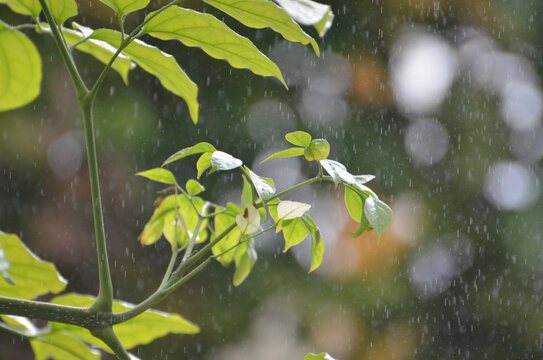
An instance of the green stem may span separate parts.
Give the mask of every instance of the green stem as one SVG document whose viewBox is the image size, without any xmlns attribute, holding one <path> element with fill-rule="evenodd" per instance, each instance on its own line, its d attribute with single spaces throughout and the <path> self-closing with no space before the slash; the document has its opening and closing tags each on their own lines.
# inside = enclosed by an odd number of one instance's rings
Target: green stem
<svg viewBox="0 0 543 360">
<path fill-rule="evenodd" d="M 108 345 L 109 347 L 115 354 L 119 360 L 131 360 L 131 356 L 124 347 L 115 333 L 111 326 L 106 326 L 97 328 L 89 329 L 92 335 L 98 338 Z"/>
</svg>

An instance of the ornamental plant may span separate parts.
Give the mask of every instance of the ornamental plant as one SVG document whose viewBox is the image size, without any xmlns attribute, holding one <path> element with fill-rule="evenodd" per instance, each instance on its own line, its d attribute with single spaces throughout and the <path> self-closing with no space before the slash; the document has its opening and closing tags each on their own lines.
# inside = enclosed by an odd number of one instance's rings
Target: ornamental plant
<svg viewBox="0 0 543 360">
<path fill-rule="evenodd" d="M 191 81 L 172 56 L 141 40 L 148 36 L 164 40 L 178 40 L 186 46 L 199 47 L 210 56 L 228 61 L 232 67 L 248 69 L 257 75 L 274 77 L 286 85 L 278 67 L 257 49 L 250 40 L 237 34 L 214 16 L 178 6 L 181 1 L 175 0 L 146 15 L 145 19 L 130 32 L 124 30 L 124 19 L 127 14 L 148 7 L 150 0 L 100 0 L 116 13 L 120 30 L 89 28 L 68 19 L 78 14 L 75 0 L 0 0 L 14 12 L 31 17 L 32 23 L 12 24 L 0 23 L 0 111 L 6 111 L 23 106 L 33 101 L 40 93 L 41 71 L 40 55 L 31 41 L 21 30 L 30 30 L 53 37 L 72 81 L 82 115 L 88 162 L 99 276 L 99 291 L 96 297 L 78 294 L 62 294 L 67 284 L 51 263 L 39 259 L 13 234 L 0 233 L 0 329 L 28 338 L 37 359 L 99 359 L 102 352 L 114 353 L 119 359 L 135 359 L 127 350 L 170 333 L 193 334 L 199 331 L 198 326 L 180 315 L 151 310 L 159 302 L 215 261 L 227 266 L 234 264 L 233 284 L 238 287 L 249 275 L 257 259 L 255 240 L 259 235 L 272 230 L 283 233 L 285 251 L 308 238 L 312 241 L 312 260 L 310 272 L 318 268 L 323 258 L 324 244 L 318 227 L 311 217 L 309 204 L 288 200 L 290 192 L 316 182 L 328 181 L 344 189 L 346 206 L 350 214 L 361 226 L 353 237 L 372 229 L 380 235 L 390 225 L 392 212 L 365 183 L 375 178 L 370 175 L 352 175 L 343 164 L 328 158 L 330 148 L 326 139 L 312 139 L 310 134 L 300 131 L 287 134 L 285 140 L 293 146 L 271 156 L 263 161 L 299 156 L 317 164 L 318 170 L 314 177 L 287 189 L 276 190 L 273 179 L 261 177 L 235 157 L 217 149 L 210 143 L 202 142 L 174 153 L 161 166 L 136 174 L 164 185 L 153 214 L 142 230 L 139 240 L 142 245 L 150 245 L 163 238 L 171 245 L 171 257 L 161 282 L 155 292 L 139 304 L 130 304 L 114 299 L 107 252 L 100 192 L 93 117 L 94 101 L 106 77 L 113 69 L 127 84 L 129 74 L 136 66 L 156 77 L 164 87 L 185 101 L 193 123 L 198 123 L 197 85 Z M 318 56 L 319 48 L 315 40 L 304 32 L 298 24 L 311 25 L 323 36 L 334 18 L 329 6 L 305 0 L 202 0 L 249 27 L 273 29 L 289 41 L 311 46 Z M 216 176 L 223 171 L 237 171 L 244 188 L 239 206 L 232 203 L 221 205 L 204 200 L 205 188 L 197 181 L 202 176 Z M 75 50 L 90 54 L 105 65 L 101 73 L 90 85 L 82 77 L 72 55 Z M 181 184 L 166 166 L 197 154 L 196 176 Z M 307 359 L 331 359 L 328 354 L 308 354 Z M 49 302 L 34 300 L 44 294 L 55 294 Z M 48 325 L 38 328 L 31 319 L 45 320 Z"/>
</svg>

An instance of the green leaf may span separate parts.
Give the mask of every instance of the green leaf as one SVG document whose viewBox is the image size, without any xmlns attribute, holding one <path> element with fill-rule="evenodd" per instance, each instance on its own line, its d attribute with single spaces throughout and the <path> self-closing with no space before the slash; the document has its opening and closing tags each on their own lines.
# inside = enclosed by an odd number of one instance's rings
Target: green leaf
<svg viewBox="0 0 543 360">
<path fill-rule="evenodd" d="M 231 202 L 228 202 L 226 205 L 226 209 L 225 209 L 227 213 L 234 217 L 238 215 L 243 213 L 243 211 L 235 204 Z"/>
<path fill-rule="evenodd" d="M 24 299 L 32 299 L 37 296 L 49 293 L 58 293 L 64 290 L 66 286 L 66 282 L 57 271 L 55 267 L 52 263 L 43 261 L 25 247 L 17 235 L 11 234 L 7 234 L 0 232 L 0 249 L 3 253 L 4 258 L 9 261 L 8 275 L 16 285 L 6 282 L 4 277 L 0 277 L 0 295 Z"/>
<path fill-rule="evenodd" d="M 352 218 L 360 224 L 362 217 L 364 213 L 363 211 L 364 207 L 364 200 L 359 193 L 355 191 L 349 187 L 345 187 L 345 191 L 344 196 L 346 206 L 349 213 Z"/>
<path fill-rule="evenodd" d="M 272 179 L 268 178 L 261 177 L 256 174 L 246 167 L 246 169 L 248 172 L 251 180 L 256 191 L 258 195 L 262 201 L 266 201 L 270 199 L 275 194 L 276 190 L 274 186 L 274 183 Z"/>
<path fill-rule="evenodd" d="M 392 211 L 389 206 L 380 200 L 372 197 L 368 197 L 365 202 L 364 209 L 364 213 L 366 217 L 378 236 L 385 232 L 390 225 L 392 220 Z"/>
<path fill-rule="evenodd" d="M 323 37 L 333 22 L 334 16 L 329 5 L 322 4 L 309 0 L 275 0 L 278 4 L 286 10 L 288 14 L 299 23 L 305 25 L 313 25 L 321 37 Z"/>
<path fill-rule="evenodd" d="M 269 160 L 274 159 L 281 158 L 285 158 L 304 155 L 304 148 L 298 147 L 293 147 L 288 149 L 280 151 L 271 155 L 259 163 L 261 164 Z"/>
<path fill-rule="evenodd" d="M 67 360 L 91 360 L 100 359 L 100 353 L 97 351 L 92 349 L 80 340 L 71 335 L 58 332 L 54 332 L 54 333 L 41 335 L 30 340 L 30 344 L 34 353 L 36 360 L 58 359 Z"/>
<path fill-rule="evenodd" d="M 240 167 L 243 163 L 241 160 L 221 151 L 216 151 L 211 155 L 210 162 L 212 167 L 212 171 L 223 170 L 223 171 L 227 170 L 231 170 Z"/>
<path fill-rule="evenodd" d="M 347 171 L 345 166 L 339 162 L 332 160 L 326 159 L 320 161 L 320 163 L 326 171 L 332 178 L 335 184 L 338 185 L 342 181 L 348 184 L 356 183 L 354 177 Z"/>
<path fill-rule="evenodd" d="M 4 279 L 7 283 L 12 285 L 16 285 L 15 283 L 9 274 L 8 271 L 10 267 L 10 263 L 8 259 L 6 258 L 4 250 L 0 247 L 0 273 Z"/>
<path fill-rule="evenodd" d="M 284 200 L 285 201 L 280 201 L 277 210 L 277 215 L 280 220 L 288 220 L 300 217 L 306 213 L 311 207 L 311 205 L 299 202 Z"/>
<path fill-rule="evenodd" d="M 244 248 L 237 252 L 235 260 L 236 269 L 233 278 L 233 285 L 237 287 L 237 286 L 241 285 L 251 272 L 258 257 L 254 245 L 252 238 L 246 243 L 248 244 Z"/>
<path fill-rule="evenodd" d="M 300 146 L 305 148 L 306 147 L 310 145 L 312 139 L 311 135 L 305 132 L 301 131 L 298 131 L 294 132 L 288 133 L 285 135 L 285 139 L 289 142 L 294 145 Z"/>
<path fill-rule="evenodd" d="M 148 310 L 143 313 L 123 323 L 112 326 L 115 332 L 124 346 L 128 349 L 134 348 L 135 346 L 148 344 L 154 340 L 171 333 L 176 334 L 194 334 L 199 332 L 198 326 L 177 314 L 168 313 L 154 310 Z M 88 343 L 99 347 L 106 350 L 110 349 L 100 340 L 91 335 L 87 329 L 72 325 L 57 323 L 51 323 L 52 330 L 72 335 Z M 70 306 L 83 307 L 88 307 L 92 305 L 95 299 L 93 297 L 74 294 L 68 294 L 54 298 L 51 302 Z M 118 313 L 126 311 L 134 307 L 135 305 L 119 301 L 114 301 L 113 306 L 113 312 Z"/>
<path fill-rule="evenodd" d="M 243 182 L 242 195 L 242 206 L 244 209 L 246 205 L 253 204 L 254 200 L 253 192 L 253 188 L 251 184 L 245 175 L 242 175 Z"/>
<path fill-rule="evenodd" d="M 321 237 L 319 229 L 312 235 L 312 260 L 309 272 L 310 273 L 317 269 L 321 264 L 323 259 L 325 247 L 324 249 L 324 243 Z"/>
<path fill-rule="evenodd" d="M 87 39 L 86 41 L 79 43 L 75 49 L 77 50 L 91 55 L 104 64 L 108 64 L 110 60 L 117 50 L 118 49 L 106 42 L 93 39 Z M 76 23 L 77 22 L 72 22 L 72 26 L 79 31 L 63 28 L 62 31 L 65 39 L 68 45 L 74 45 L 86 37 L 91 35 L 94 30 Z M 116 59 L 111 67 L 122 77 L 124 83 L 128 85 L 128 72 L 137 66 L 126 56 L 121 53 Z M 50 34 L 51 32 L 48 24 L 43 23 L 39 26 Z"/>
<path fill-rule="evenodd" d="M 301 218 L 298 217 L 290 220 L 285 220 L 281 221 L 283 234 L 285 241 L 285 245 L 284 252 L 286 252 L 289 248 L 298 244 L 306 238 L 309 233 L 309 231 L 304 223 Z"/>
<path fill-rule="evenodd" d="M 136 173 L 137 176 L 141 176 L 156 182 L 165 183 L 165 184 L 174 185 L 176 184 L 176 180 L 173 174 L 168 170 L 161 168 L 152 169 Z"/>
<path fill-rule="evenodd" d="M 239 227 L 236 227 L 216 244 L 212 248 L 213 255 L 217 256 L 218 261 L 224 266 L 228 265 L 234 260 L 236 252 L 234 246 L 238 244 L 240 240 L 241 234 Z M 227 228 L 235 222 L 235 217 L 227 213 L 222 213 L 214 216 L 214 224 L 215 236 L 219 235 Z M 220 209 L 216 210 L 220 212 Z"/>
<path fill-rule="evenodd" d="M 150 20 L 144 27 L 143 32 L 160 39 L 165 40 L 177 39 L 187 46 L 198 47 L 214 58 L 227 60 L 234 68 L 248 68 L 255 74 L 263 76 L 274 76 L 286 85 L 279 69 L 274 63 L 258 50 L 250 40 L 237 34 L 220 21 L 211 15 L 198 12 L 176 6 L 171 6 Z M 151 13 L 145 19 L 149 19 L 155 13 Z"/>
<path fill-rule="evenodd" d="M 150 0 L 99 0 L 111 8 L 117 13 L 122 16 L 123 16 L 131 12 L 139 10 L 145 8 L 149 4 Z"/>
<path fill-rule="evenodd" d="M 76 16 L 78 13 L 78 9 L 75 0 L 47 0 L 48 5 L 55 20 L 60 25 L 69 18 Z"/>
<path fill-rule="evenodd" d="M 318 46 L 315 40 L 305 33 L 291 18 L 286 12 L 271 1 L 263 0 L 203 0 L 207 3 L 223 11 L 236 19 L 248 27 L 257 28 L 262 28 L 269 27 L 280 34 L 287 40 L 291 42 L 298 42 L 304 45 L 311 44 L 316 55 L 320 55 Z"/>
<path fill-rule="evenodd" d="M 242 234 L 252 234 L 259 230 L 261 217 L 259 212 L 254 205 L 248 204 L 245 208 L 244 213 L 237 215 L 235 219 L 238 226 Z"/>
<path fill-rule="evenodd" d="M 317 354 L 310 353 L 305 356 L 304 359 L 305 360 L 336 360 L 327 353 L 324 352 L 317 355 Z"/>
<path fill-rule="evenodd" d="M 35 20 L 41 11 L 41 6 L 38 0 L 2 0 L 0 3 L 7 3 L 11 10 L 19 14 L 32 16 Z M 0 40 L 0 44 L 4 41 Z"/>
<path fill-rule="evenodd" d="M 186 184 L 186 188 L 187 192 L 191 195 L 196 195 L 206 190 L 205 189 L 198 181 L 197 181 L 193 179 L 189 179 Z"/>
<path fill-rule="evenodd" d="M 179 66 L 173 56 L 164 52 L 159 49 L 137 39 L 132 42 L 123 50 L 123 54 L 129 57 L 145 71 L 157 77 L 162 85 L 168 90 L 185 100 L 188 106 L 191 117 L 194 123 L 198 123 L 198 106 L 197 96 L 198 88 Z M 110 29 L 98 29 L 92 33 L 92 38 L 106 42 L 115 47 L 119 47 L 121 40 L 121 33 Z"/>
<path fill-rule="evenodd" d="M 198 160 L 196 164 L 197 172 L 197 178 L 199 179 L 204 172 L 209 168 L 211 167 L 211 161 L 210 161 L 212 154 L 212 152 L 207 152 L 203 154 L 202 154 Z"/>
<path fill-rule="evenodd" d="M 21 32 L 8 28 L 5 24 L 0 21 L 0 111 L 4 111 L 14 109 L 25 105 L 31 102 L 39 95 L 42 76 L 41 61 L 38 51 L 32 42 Z"/>
<path fill-rule="evenodd" d="M 202 142 L 190 147 L 181 149 L 169 157 L 161 166 L 164 166 L 173 162 L 192 155 L 202 153 L 212 152 L 216 151 L 214 146 L 206 142 Z"/>
<path fill-rule="evenodd" d="M 306 160 L 311 161 L 316 161 L 325 160 L 328 156 L 330 152 L 330 146 L 328 142 L 324 139 L 316 139 L 311 141 L 311 143 L 305 149 L 304 153 Z"/>
<path fill-rule="evenodd" d="M 374 179 L 376 177 L 373 175 L 355 175 L 354 178 L 355 185 L 356 184 L 362 185 Z"/>
</svg>

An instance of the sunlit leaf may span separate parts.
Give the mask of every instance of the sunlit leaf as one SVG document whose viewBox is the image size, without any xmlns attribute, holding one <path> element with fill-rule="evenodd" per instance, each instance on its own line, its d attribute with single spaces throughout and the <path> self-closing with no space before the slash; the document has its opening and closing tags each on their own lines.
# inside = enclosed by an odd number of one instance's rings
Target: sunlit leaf
<svg viewBox="0 0 543 360">
<path fill-rule="evenodd" d="M 213 246 L 212 251 L 213 255 L 218 256 L 217 259 L 221 264 L 225 266 L 229 264 L 234 260 L 236 252 L 234 246 L 238 244 L 240 240 L 241 234 L 239 227 L 236 227 L 226 235 L 226 236 Z M 214 219 L 214 224 L 215 236 L 220 234 L 231 225 L 235 223 L 235 217 L 227 213 L 223 213 L 215 216 Z"/>
<path fill-rule="evenodd" d="M 237 34 L 220 21 L 211 15 L 198 12 L 176 6 L 171 6 L 154 17 L 145 25 L 143 32 L 163 40 L 177 39 L 187 46 L 199 47 L 209 55 L 218 59 L 226 59 L 234 68 L 247 68 L 257 75 L 266 76 L 274 76 L 286 86 L 280 70 L 274 63 L 258 50 L 250 40 Z M 147 19 L 154 14 L 150 13 Z"/>
<path fill-rule="evenodd" d="M 49 7 L 54 18 L 59 25 L 68 19 L 77 15 L 78 13 L 77 3 L 73 0 L 47 0 Z"/>
<path fill-rule="evenodd" d="M 242 234 L 252 234 L 259 230 L 261 217 L 259 211 L 251 204 L 247 204 L 245 208 L 244 213 L 236 216 L 236 223 L 241 231 Z"/>
<path fill-rule="evenodd" d="M 311 142 L 305 149 L 304 153 L 306 160 L 311 161 L 317 161 L 327 159 L 330 152 L 330 146 L 328 142 L 324 139 L 316 139 L 311 141 Z"/>
<path fill-rule="evenodd" d="M 364 213 L 364 205 L 365 201 L 364 199 L 368 197 L 368 195 L 364 196 L 359 193 L 351 188 L 346 186 L 345 189 L 345 195 L 344 195 L 346 206 L 351 217 L 360 224 L 359 229 L 354 233 L 350 236 L 356 237 L 360 236 L 363 232 L 370 229 L 370 224 Z"/>
<path fill-rule="evenodd" d="M 310 269 L 309 271 L 310 273 L 317 269 L 321 264 L 323 259 L 325 247 L 324 249 L 324 243 L 320 235 L 320 231 L 318 230 L 312 235 L 312 259 Z"/>
<path fill-rule="evenodd" d="M 196 195 L 206 190 L 205 189 L 198 181 L 197 181 L 193 179 L 189 179 L 186 184 L 186 188 L 187 192 L 191 195 Z"/>
<path fill-rule="evenodd" d="M 238 215 L 243 213 L 243 211 L 235 204 L 231 202 L 228 202 L 226 205 L 226 212 L 230 214 L 230 215 L 234 217 Z"/>
<path fill-rule="evenodd" d="M 243 183 L 242 194 L 242 207 L 245 208 L 245 206 L 249 204 L 253 204 L 254 200 L 253 192 L 253 188 L 251 184 L 244 174 L 243 176 L 242 174 Z"/>
<path fill-rule="evenodd" d="M 319 161 L 322 166 L 331 177 L 336 185 L 342 181 L 348 184 L 351 184 L 355 182 L 354 176 L 347 171 L 345 166 L 339 162 L 332 160 L 327 159 Z"/>
<path fill-rule="evenodd" d="M 280 201 L 278 206 L 277 213 L 279 220 L 288 220 L 296 218 L 301 216 L 305 214 L 311 207 L 311 205 L 299 202 L 294 201 L 284 200 L 285 201 Z"/>
<path fill-rule="evenodd" d="M 107 5 L 120 15 L 123 16 L 131 12 L 139 10 L 145 8 L 149 4 L 150 0 L 99 0 L 103 3 Z"/>
<path fill-rule="evenodd" d="M 173 56 L 162 51 L 155 47 L 136 39 L 132 42 L 123 50 L 123 54 L 127 56 L 131 59 L 145 71 L 157 77 L 165 88 L 185 100 L 188 106 L 191 118 L 195 124 L 198 120 L 198 106 L 197 96 L 198 88 L 179 66 Z M 92 33 L 92 38 L 106 42 L 118 48 L 121 41 L 121 33 L 110 29 L 98 29 Z"/>
<path fill-rule="evenodd" d="M 198 160 L 196 164 L 197 172 L 197 178 L 199 179 L 204 172 L 211 167 L 211 161 L 210 161 L 212 154 L 212 152 L 207 152 L 203 154 L 202 154 Z"/>
<path fill-rule="evenodd" d="M 332 24 L 334 16 L 329 5 L 322 4 L 309 0 L 274 0 L 282 7 L 299 23 L 305 25 L 313 25 L 321 37 L 325 35 L 325 34 Z"/>
<path fill-rule="evenodd" d="M 261 200 L 266 201 L 271 198 L 275 194 L 276 190 L 274 186 L 273 180 L 269 178 L 264 178 L 259 176 L 253 172 L 248 168 L 246 168 L 249 174 L 251 180 L 255 188 L 255 189 Z"/>
<path fill-rule="evenodd" d="M 56 270 L 55 266 L 52 263 L 43 261 L 31 252 L 21 241 L 16 234 L 7 234 L 0 232 L 0 249 L 3 253 L 4 259 L 9 260 L 9 268 L 6 270 L 9 276 L 15 284 L 15 286 L 5 281 L 4 277 L 0 277 L 0 295 L 26 299 L 32 299 L 37 296 L 49 293 L 58 293 L 64 290 L 66 286 L 66 282 Z"/>
<path fill-rule="evenodd" d="M 15 285 L 15 283 L 9 274 L 8 271 L 10 267 L 10 263 L 8 259 L 6 258 L 4 250 L 0 247 L 0 274 L 3 278 L 8 284 Z"/>
<path fill-rule="evenodd" d="M 364 213 L 369 222 L 375 231 L 379 236 L 388 229 L 391 223 L 392 219 L 392 211 L 389 206 L 380 200 L 372 197 L 368 197 L 365 202 L 364 209 Z"/>
<path fill-rule="evenodd" d="M 285 158 L 304 155 L 304 148 L 300 147 L 293 147 L 288 149 L 280 151 L 271 155 L 259 163 L 261 164 L 267 161 L 272 159 Z"/>
<path fill-rule="evenodd" d="M 191 155 L 216 151 L 214 146 L 206 142 L 202 142 L 190 147 L 181 149 L 172 155 L 164 162 L 162 166 L 164 166 L 173 162 L 189 156 Z"/>
<path fill-rule="evenodd" d="M 35 46 L 23 33 L 11 29 L 6 25 L 0 21 L 0 63 L 0 111 L 4 111 L 14 109 L 25 105 L 33 101 L 39 95 L 42 76 L 41 61 L 39 53 Z"/>
<path fill-rule="evenodd" d="M 61 360 L 89 360 L 100 359 L 100 353 L 97 351 L 91 348 L 80 340 L 71 335 L 58 332 L 51 332 L 53 333 L 41 335 L 30 340 L 30 344 L 34 353 L 36 360 L 47 360 L 51 358 Z"/>
<path fill-rule="evenodd" d="M 259 28 L 269 27 L 280 34 L 287 40 L 293 42 L 298 42 L 304 45 L 311 44 L 315 53 L 319 56 L 319 49 L 316 41 L 304 32 L 291 18 L 286 12 L 271 1 L 263 0 L 203 0 L 207 3 L 223 11 L 236 19 L 248 27 Z"/>
<path fill-rule="evenodd" d="M 284 252 L 286 252 L 289 248 L 298 244 L 306 238 L 309 233 L 309 231 L 304 223 L 301 218 L 298 217 L 290 220 L 285 220 L 281 221 L 282 225 L 282 230 L 285 241 L 285 245 Z"/>
<path fill-rule="evenodd" d="M 32 16 L 33 18 L 37 18 L 37 17 L 41 11 L 41 6 L 38 0 L 1 0 L 0 3 L 7 3 L 11 10 L 19 14 Z M 0 40 L 0 44 L 4 41 Z"/>
<path fill-rule="evenodd" d="M 156 339 L 172 333 L 175 334 L 194 334 L 200 331 L 198 326 L 177 314 L 169 313 L 153 310 L 147 310 L 147 311 L 126 322 L 112 326 L 115 332 L 124 346 L 129 349 L 139 345 L 145 345 Z M 87 329 L 71 325 L 58 323 L 51 323 L 52 331 L 61 331 L 76 337 L 90 344 L 109 350 L 109 348 L 100 340 L 91 335 Z M 88 307 L 94 303 L 94 297 L 73 294 L 68 294 L 54 298 L 51 302 L 58 304 L 80 307 Z M 114 301 L 113 306 L 113 313 L 119 313 L 128 310 L 135 305 L 119 301 Z"/>
<path fill-rule="evenodd" d="M 251 272 L 258 257 L 254 245 L 252 238 L 247 243 L 243 248 L 238 250 L 236 254 L 235 262 L 236 268 L 233 278 L 233 285 L 237 287 L 237 286 L 241 285 Z"/>
<path fill-rule="evenodd" d="M 210 160 L 212 171 L 221 170 L 225 171 L 226 170 L 231 170 L 240 167 L 243 163 L 241 160 L 221 151 L 215 151 L 211 156 Z"/>
<path fill-rule="evenodd" d="M 141 176 L 151 180 L 157 182 L 173 185 L 176 185 L 176 180 L 173 174 L 168 170 L 161 168 L 152 169 L 136 173 L 137 176 Z"/>
<path fill-rule="evenodd" d="M 311 135 L 305 132 L 301 131 L 297 131 L 289 133 L 285 134 L 285 139 L 289 142 L 294 145 L 300 146 L 305 148 L 306 147 L 310 145 L 312 139 Z"/>
<path fill-rule="evenodd" d="M 363 185 L 364 184 L 374 179 L 376 177 L 373 175 L 355 175 L 354 178 L 355 184 Z"/>
<path fill-rule="evenodd" d="M 305 356 L 304 359 L 305 360 L 337 360 L 335 359 L 327 353 L 324 352 L 317 355 L 317 354 L 310 353 Z"/>
</svg>

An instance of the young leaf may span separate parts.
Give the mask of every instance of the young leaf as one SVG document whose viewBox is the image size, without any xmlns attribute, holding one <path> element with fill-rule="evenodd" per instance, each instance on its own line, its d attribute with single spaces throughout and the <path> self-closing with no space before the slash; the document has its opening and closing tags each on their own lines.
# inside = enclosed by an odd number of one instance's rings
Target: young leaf
<svg viewBox="0 0 543 360">
<path fill-rule="evenodd" d="M 199 179 L 204 172 L 209 168 L 211 167 L 211 161 L 210 161 L 212 154 L 212 152 L 207 152 L 203 154 L 202 154 L 198 160 L 196 165 L 197 169 L 197 178 Z"/>
<path fill-rule="evenodd" d="M 234 217 L 240 214 L 243 214 L 243 211 L 235 204 L 231 202 L 228 202 L 226 205 L 226 214 L 227 212 L 230 216 Z"/>
<path fill-rule="evenodd" d="M 236 19 L 248 27 L 257 28 L 262 28 L 269 27 L 280 34 L 287 40 L 291 42 L 298 42 L 304 45 L 311 44 L 316 55 L 320 55 L 319 49 L 315 40 L 304 32 L 291 18 L 286 12 L 271 1 L 261 0 L 203 0 L 207 3 L 223 11 Z"/>
<path fill-rule="evenodd" d="M 41 6 L 38 0 L 2 0 L 0 3 L 7 3 L 11 10 L 19 14 L 26 15 L 31 15 L 35 20 L 41 11 Z M 4 41 L 0 41 L 1 44 Z"/>
<path fill-rule="evenodd" d="M 216 151 L 214 146 L 206 142 L 202 142 L 190 147 L 181 149 L 169 157 L 161 166 L 164 166 L 173 162 L 192 155 L 202 153 L 212 152 Z"/>
<path fill-rule="evenodd" d="M 176 185 L 176 180 L 173 174 L 168 170 L 161 168 L 152 169 L 136 173 L 137 176 L 141 176 L 149 179 L 153 181 L 167 184 L 172 185 Z"/>
<path fill-rule="evenodd" d="M 93 349 L 77 338 L 70 335 L 59 332 L 53 332 L 49 334 L 45 334 L 35 337 L 29 341 L 35 356 L 35 360 L 59 359 L 66 360 L 96 360 L 101 358 L 100 353 Z"/>
<path fill-rule="evenodd" d="M 48 0 L 47 2 L 54 18 L 56 22 L 60 25 L 69 18 L 76 16 L 78 13 L 78 9 L 75 0 Z"/>
<path fill-rule="evenodd" d="M 346 206 L 348 211 L 350 215 L 356 222 L 360 223 L 363 215 L 364 204 L 364 200 L 359 193 L 346 186 L 344 196 Z"/>
<path fill-rule="evenodd" d="M 212 171 L 223 170 L 223 171 L 227 170 L 231 170 L 240 167 L 243 163 L 242 161 L 228 154 L 221 151 L 216 151 L 211 155 L 210 162 L 212 167 Z"/>
<path fill-rule="evenodd" d="M 376 177 L 373 175 L 355 175 L 354 178 L 354 182 L 357 184 L 362 185 L 374 179 Z"/>
<path fill-rule="evenodd" d="M 115 332 L 124 346 L 128 349 L 134 348 L 135 346 L 147 344 L 156 339 L 171 333 L 176 334 L 194 334 L 199 332 L 198 326 L 179 315 L 155 310 L 148 310 L 143 313 L 125 322 L 112 326 Z M 51 323 L 51 327 L 53 331 L 68 334 L 107 351 L 110 349 L 100 340 L 91 335 L 87 329 L 72 325 L 57 323 Z M 51 302 L 57 304 L 80 307 L 90 307 L 93 303 L 95 299 L 93 297 L 74 294 L 67 294 L 54 298 Z M 114 301 L 113 306 L 113 313 L 121 313 L 134 307 L 134 305 L 129 303 L 118 301 Z"/>
<path fill-rule="evenodd" d="M 310 268 L 309 273 L 310 273 L 317 269 L 321 264 L 323 259 L 325 247 L 324 249 L 324 243 L 321 237 L 319 229 L 312 234 L 312 259 Z"/>
<path fill-rule="evenodd" d="M 0 111 L 4 111 L 14 109 L 25 105 L 33 101 L 39 95 L 42 76 L 41 61 L 39 53 L 34 45 L 23 33 L 11 29 L 6 25 L 0 21 L 0 54 L 4 54 L 0 58 Z"/>
<path fill-rule="evenodd" d="M 176 95 L 184 99 L 188 106 L 191 117 L 194 123 L 198 122 L 198 106 L 197 96 L 198 88 L 179 66 L 173 56 L 163 52 L 159 49 L 144 42 L 136 39 L 127 46 L 122 53 L 130 58 L 144 70 L 158 78 L 164 87 Z M 115 47 L 119 47 L 121 40 L 121 33 L 110 29 L 98 29 L 92 33 L 92 38 L 106 42 Z"/>
<path fill-rule="evenodd" d="M 234 260 L 236 252 L 234 246 L 238 244 L 240 240 L 241 234 L 239 227 L 236 227 L 226 235 L 226 236 L 213 246 L 212 251 L 213 255 L 217 256 L 217 260 L 224 266 L 228 265 Z M 222 213 L 214 216 L 214 226 L 215 234 L 218 235 L 222 233 L 226 229 L 235 222 L 235 217 L 227 213 Z"/>
<path fill-rule="evenodd" d="M 305 148 L 306 147 L 310 145 L 312 139 L 311 135 L 305 132 L 301 131 L 298 131 L 294 132 L 288 133 L 285 135 L 285 139 L 289 142 L 294 145 L 300 146 Z"/>
<path fill-rule="evenodd" d="M 305 360 L 336 360 L 327 353 L 324 352 L 317 355 L 317 354 L 310 353 L 305 356 L 304 359 Z"/>
<path fill-rule="evenodd" d="M 233 285 L 237 287 L 246 279 L 252 270 L 257 259 L 257 253 L 254 247 L 253 240 L 249 240 L 247 245 L 241 252 L 236 254 L 235 262 L 236 268 L 233 278 Z"/>
<path fill-rule="evenodd" d="M 253 204 L 248 204 L 245 208 L 244 213 L 236 216 L 236 223 L 241 231 L 242 235 L 249 235 L 255 233 L 259 229 L 260 225 L 260 221 L 261 217 L 259 212 Z"/>
<path fill-rule="evenodd" d="M 311 205 L 299 202 L 284 200 L 279 203 L 277 211 L 277 215 L 280 220 L 288 220 L 300 217 L 306 213 L 311 207 Z"/>
<path fill-rule="evenodd" d="M 372 197 L 368 197 L 365 202 L 364 209 L 364 213 L 367 219 L 379 237 L 383 232 L 385 232 L 390 225 L 392 220 L 392 211 L 389 206 L 380 200 Z"/>
<path fill-rule="evenodd" d="M 328 142 L 324 139 L 316 139 L 311 141 L 311 143 L 305 149 L 304 153 L 306 160 L 310 161 L 314 161 L 325 160 L 328 156 L 330 152 L 330 146 Z"/>
<path fill-rule="evenodd" d="M 269 160 L 274 159 L 281 158 L 285 158 L 304 155 L 304 148 L 298 147 L 293 147 L 288 149 L 280 151 L 271 155 L 259 163 L 261 164 Z"/>
<path fill-rule="evenodd" d="M 205 189 L 198 181 L 197 181 L 193 179 L 189 179 L 186 184 L 186 188 L 187 192 L 191 195 L 196 195 L 206 190 Z"/>
<path fill-rule="evenodd" d="M 299 23 L 305 25 L 313 25 L 318 32 L 319 36 L 323 37 L 332 24 L 334 16 L 329 5 L 322 4 L 309 0 L 275 0 L 278 4 L 286 10 L 288 14 Z"/>
<path fill-rule="evenodd" d="M 255 188 L 258 195 L 262 201 L 266 201 L 272 197 L 276 191 L 273 180 L 269 178 L 264 178 L 259 176 L 253 172 L 248 168 L 246 168 L 249 174 L 251 180 Z"/>
<path fill-rule="evenodd" d="M 301 218 L 298 217 L 290 220 L 285 220 L 281 221 L 283 234 L 285 241 L 285 247 L 283 252 L 286 252 L 289 248 L 298 244 L 306 238 L 309 233 L 309 231 L 304 223 Z"/>
<path fill-rule="evenodd" d="M 319 162 L 327 172 L 332 178 L 335 184 L 338 185 L 342 181 L 348 184 L 356 183 L 354 177 L 347 171 L 345 166 L 339 162 L 332 160 L 326 159 Z"/>
<path fill-rule="evenodd" d="M 250 40 L 237 34 L 220 21 L 211 15 L 198 12 L 176 6 L 171 6 L 154 17 L 144 26 L 143 32 L 162 40 L 168 40 L 177 39 L 187 46 L 198 47 L 214 58 L 227 60 L 234 68 L 248 68 L 255 74 L 263 76 L 274 76 L 286 85 L 279 69 L 274 63 L 258 50 Z M 150 18 L 155 13 L 150 13 L 146 19 Z"/>
<path fill-rule="evenodd" d="M 3 257 L 9 261 L 9 268 L 5 270 L 16 285 L 6 282 L 4 278 L 0 276 L 0 295 L 7 296 L 23 299 L 32 299 L 37 296 L 49 293 L 58 293 L 64 290 L 66 286 L 66 282 L 57 271 L 55 267 L 52 263 L 43 261 L 30 251 L 21 241 L 16 234 L 7 234 L 0 232 L 0 249 L 3 253 Z"/>
<path fill-rule="evenodd" d="M 246 205 L 253 204 L 254 200 L 253 193 L 253 188 L 251 184 L 248 180 L 245 175 L 242 175 L 243 182 L 242 195 L 242 206 L 244 209 Z"/>
<path fill-rule="evenodd" d="M 145 8 L 149 4 L 150 0 L 99 0 L 111 8 L 117 13 L 122 16 L 123 16 L 131 12 L 139 10 Z"/>
</svg>

